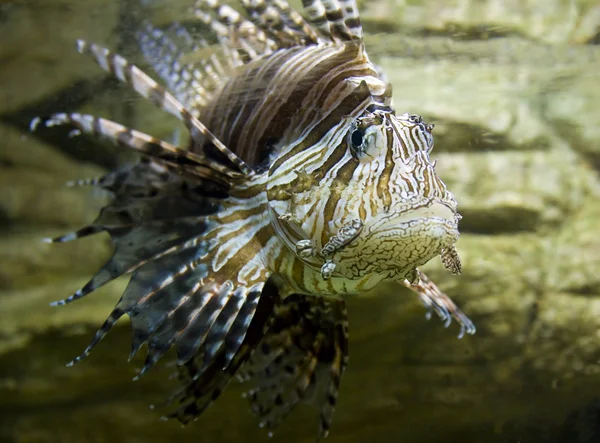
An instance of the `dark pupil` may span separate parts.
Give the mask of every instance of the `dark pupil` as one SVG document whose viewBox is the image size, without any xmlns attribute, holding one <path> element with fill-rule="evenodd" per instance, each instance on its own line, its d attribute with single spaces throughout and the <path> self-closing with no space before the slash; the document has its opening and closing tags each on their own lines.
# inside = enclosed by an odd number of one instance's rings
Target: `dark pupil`
<svg viewBox="0 0 600 443">
<path fill-rule="evenodd" d="M 358 147 L 362 145 L 363 139 L 363 135 L 361 130 L 355 130 L 351 135 L 351 140 L 352 144 L 354 147 Z"/>
</svg>

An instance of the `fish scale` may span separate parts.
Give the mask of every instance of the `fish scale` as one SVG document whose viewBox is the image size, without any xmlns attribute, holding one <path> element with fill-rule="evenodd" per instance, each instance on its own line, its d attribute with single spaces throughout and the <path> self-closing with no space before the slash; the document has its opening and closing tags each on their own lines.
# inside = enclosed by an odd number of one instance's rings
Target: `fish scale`
<svg viewBox="0 0 600 443">
<path fill-rule="evenodd" d="M 104 118 L 64 112 L 32 121 L 31 127 L 67 125 L 79 132 L 103 138 L 140 155 L 140 160 L 95 179 L 76 182 L 109 190 L 113 197 L 91 225 L 49 241 L 64 242 L 104 231 L 110 234 L 115 251 L 111 259 L 85 287 L 56 305 L 68 304 L 123 274 L 132 277 L 118 304 L 75 363 L 87 356 L 123 314 L 130 316 L 133 333 L 131 357 L 147 344 L 146 361 L 138 377 L 151 369 L 172 347 L 176 350 L 180 389 L 169 399 L 175 410 L 166 415 L 186 423 L 196 418 L 217 399 L 234 376 L 254 386 L 247 395 L 255 413 L 270 433 L 303 401 L 318 410 L 318 438 L 328 435 L 341 381 L 348 359 L 348 324 L 344 298 L 366 292 L 385 280 L 394 280 L 417 294 L 427 309 L 448 323 L 455 318 L 463 334 L 476 332 L 470 319 L 418 268 L 437 256 L 451 273 L 460 273 L 460 260 L 454 244 L 459 236 L 457 202 L 436 173 L 429 156 L 433 147 L 432 126 L 411 113 L 396 114 L 391 104 L 391 87 L 367 56 L 357 7 L 354 0 L 303 0 L 304 16 L 283 0 L 241 0 L 238 9 L 215 0 L 198 0 L 193 8 L 195 18 L 216 36 L 216 45 L 193 37 L 180 23 L 161 30 L 145 23 L 136 35 L 142 53 L 166 86 L 160 84 L 124 58 L 96 44 L 79 41 L 76 47 L 148 100 L 184 123 L 190 134 L 189 146 L 177 146 Z"/>
</svg>

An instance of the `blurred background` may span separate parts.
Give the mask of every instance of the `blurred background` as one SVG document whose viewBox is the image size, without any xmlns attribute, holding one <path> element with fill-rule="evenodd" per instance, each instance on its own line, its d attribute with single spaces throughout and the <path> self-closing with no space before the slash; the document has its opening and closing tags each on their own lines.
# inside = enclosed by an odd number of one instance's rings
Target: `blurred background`
<svg viewBox="0 0 600 443">
<path fill-rule="evenodd" d="M 457 245 L 463 262 L 462 276 L 450 276 L 435 259 L 424 268 L 477 325 L 477 334 L 458 340 L 455 323 L 446 330 L 436 317 L 428 321 L 416 297 L 398 286 L 385 284 L 369 295 L 348 299 L 350 323 L 350 364 L 343 381 L 329 442 L 600 443 L 600 2 L 596 0 L 366 0 L 359 2 L 370 56 L 393 82 L 396 111 L 416 113 L 435 124 L 437 170 L 459 202 L 462 235 Z M 176 20 L 193 25 L 189 0 L 5 0 L 0 3 L 0 441 L 14 443 L 262 442 L 269 440 L 240 396 L 242 388 L 233 385 L 198 421 L 183 429 L 177 422 L 159 422 L 160 412 L 147 407 L 165 399 L 173 387 L 167 367 L 157 368 L 137 382 L 130 381 L 142 362 L 127 363 L 130 339 L 128 321 L 120 322 L 87 360 L 69 369 L 64 364 L 80 353 L 117 302 L 127 280 L 118 281 L 67 307 L 50 308 L 48 302 L 66 297 L 84 284 L 112 253 L 108 235 L 58 245 L 42 243 L 41 238 L 65 233 L 93 221 L 106 196 L 91 189 L 65 187 L 68 180 L 97 176 L 129 158 L 121 151 L 85 137 L 69 137 L 67 128 L 51 128 L 31 134 L 27 130 L 32 117 L 63 111 L 87 112 L 106 117 L 168 140 L 178 140 L 177 122 L 141 100 L 74 49 L 77 37 L 96 42 L 140 62 L 134 34 L 141 19 L 160 25 Z M 312 410 L 300 406 L 275 435 L 273 442 L 313 442 L 318 424 Z"/>
</svg>

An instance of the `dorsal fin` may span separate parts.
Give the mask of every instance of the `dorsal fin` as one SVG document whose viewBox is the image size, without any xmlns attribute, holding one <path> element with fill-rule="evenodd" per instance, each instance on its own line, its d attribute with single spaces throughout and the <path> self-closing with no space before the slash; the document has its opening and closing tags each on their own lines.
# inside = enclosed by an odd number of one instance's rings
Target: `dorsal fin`
<svg viewBox="0 0 600 443">
<path fill-rule="evenodd" d="M 355 0 L 303 0 L 306 18 L 291 8 L 287 0 L 240 0 L 243 13 L 226 4 L 215 0 L 197 0 L 194 9 L 195 16 L 217 36 L 218 44 L 210 47 L 201 43 L 194 44 L 191 37 L 180 24 L 162 31 L 147 25 L 139 37 L 144 55 L 190 112 L 206 125 L 210 132 L 247 164 L 256 169 L 267 163 L 285 133 L 293 132 L 289 126 L 292 120 L 303 121 L 297 115 L 301 108 L 320 108 L 319 97 L 315 97 L 316 103 L 303 103 L 303 99 L 311 93 L 311 86 L 324 78 L 331 78 L 330 89 L 337 87 L 344 77 L 380 78 L 364 53 L 362 29 Z M 220 162 L 228 162 L 225 154 L 206 136 L 200 136 L 192 145 L 192 150 Z M 373 90 L 375 96 L 383 92 Z M 196 58 L 201 53 L 206 59 Z"/>
<path fill-rule="evenodd" d="M 78 51 L 92 55 L 103 69 L 115 75 L 121 81 L 131 86 L 134 90 L 157 106 L 179 119 L 189 129 L 192 140 L 209 140 L 215 151 L 219 153 L 218 158 L 212 157 L 232 170 L 246 174 L 250 174 L 254 172 L 252 168 L 236 155 L 181 103 L 171 94 L 141 70 L 121 56 L 97 45 L 88 43 L 82 40 L 77 40 Z"/>
<path fill-rule="evenodd" d="M 199 116 L 217 137 L 233 150 L 242 159 L 254 168 L 268 160 L 273 152 L 291 137 L 298 135 L 311 124 L 327 115 L 341 118 L 353 111 L 345 100 L 350 95 L 357 96 L 355 89 L 364 78 L 377 78 L 378 74 L 362 53 L 362 48 L 353 42 L 336 45 L 315 45 L 308 47 L 293 47 L 280 50 L 266 58 L 250 63 L 215 96 L 215 106 L 204 108 Z M 372 90 L 365 84 L 364 93 L 376 95 L 381 93 L 377 86 Z M 204 144 L 193 149 L 204 149 Z M 338 123 L 333 120 L 328 120 L 329 124 Z"/>
<path fill-rule="evenodd" d="M 240 0 L 249 15 L 251 20 L 276 42 L 279 48 L 290 46 L 316 44 L 322 41 L 315 29 L 313 29 L 309 23 L 284 0 Z"/>
<path fill-rule="evenodd" d="M 199 109 L 207 105 L 213 98 L 212 92 L 221 86 L 226 79 L 224 70 L 212 51 L 206 56 L 193 63 L 185 60 L 186 55 L 197 52 L 209 46 L 202 40 L 195 42 L 187 31 L 182 25 L 175 23 L 164 31 L 146 22 L 137 33 L 138 44 L 146 60 L 165 82 L 168 88 L 181 103 L 197 118 Z"/>
<path fill-rule="evenodd" d="M 308 16 L 309 23 L 325 38 L 334 42 L 341 42 L 355 40 L 362 41 L 363 37 L 363 33 L 355 0 L 302 0 L 303 5 Z"/>
</svg>

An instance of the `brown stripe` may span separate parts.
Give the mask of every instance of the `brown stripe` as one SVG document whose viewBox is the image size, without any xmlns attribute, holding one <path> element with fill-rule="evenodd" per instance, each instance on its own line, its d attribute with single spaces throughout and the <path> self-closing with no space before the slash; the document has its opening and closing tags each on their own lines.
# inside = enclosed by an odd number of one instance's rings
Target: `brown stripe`
<svg viewBox="0 0 600 443">
<path fill-rule="evenodd" d="M 391 196 L 389 188 L 389 181 L 394 167 L 393 158 L 393 148 L 394 140 L 392 130 L 388 127 L 385 132 L 387 139 L 387 150 L 385 158 L 385 164 L 384 169 L 377 179 L 376 188 L 377 195 L 378 197 L 386 208 L 391 205 Z"/>
<path fill-rule="evenodd" d="M 327 158 L 323 164 L 313 171 L 312 175 L 316 181 L 321 181 L 324 177 L 335 165 L 341 161 L 348 151 L 347 141 L 343 140 L 341 144 L 339 144 Z"/>
<path fill-rule="evenodd" d="M 333 220 L 334 213 L 340 199 L 341 195 L 338 184 L 343 184 L 341 188 L 346 188 L 346 184 L 349 182 L 360 163 L 357 159 L 352 157 L 347 160 L 345 164 L 339 168 L 332 181 L 331 190 L 323 210 L 323 219 L 328 221 Z M 327 242 L 328 238 L 327 239 L 328 234 L 324 228 L 321 237 L 321 241 L 324 246 Z"/>
<path fill-rule="evenodd" d="M 285 162 L 299 153 L 317 144 L 326 133 L 334 126 L 340 122 L 342 118 L 350 114 L 364 103 L 364 108 L 369 104 L 364 101 L 370 97 L 370 92 L 364 81 L 354 92 L 348 96 L 333 110 L 320 121 L 310 132 L 303 141 L 295 146 L 288 152 L 282 155 L 281 154 L 270 169 L 276 170 Z"/>
<path fill-rule="evenodd" d="M 361 23 L 359 18 L 357 17 L 353 17 L 349 18 L 346 18 L 344 21 L 347 27 L 351 29 L 356 29 L 361 27 Z"/>
<path fill-rule="evenodd" d="M 230 279 L 238 274 L 241 268 L 239 263 L 246 263 L 252 260 L 257 255 L 261 254 L 264 246 L 273 235 L 272 227 L 270 225 L 262 228 L 250 239 L 246 242 L 230 260 L 224 263 L 224 264 L 218 273 L 224 277 L 224 281 Z M 227 236 L 219 238 L 219 243 L 222 243 L 232 237 L 231 235 L 227 235 Z M 261 279 L 260 275 L 257 280 Z M 268 272 L 265 268 L 264 272 Z M 216 248 L 213 252 L 216 252 Z"/>
</svg>

